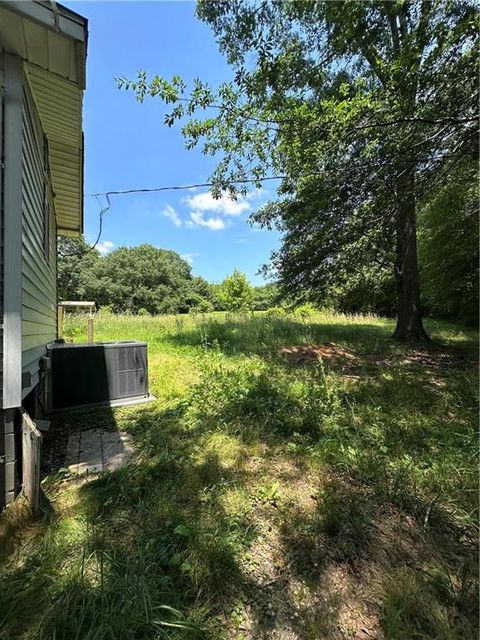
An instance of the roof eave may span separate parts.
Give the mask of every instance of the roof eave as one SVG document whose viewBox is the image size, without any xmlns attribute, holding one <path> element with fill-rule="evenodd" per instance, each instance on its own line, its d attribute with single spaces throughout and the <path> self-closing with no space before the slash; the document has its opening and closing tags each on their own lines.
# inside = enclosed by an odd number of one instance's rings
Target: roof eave
<svg viewBox="0 0 480 640">
<path fill-rule="evenodd" d="M 84 90 L 86 85 L 86 55 L 88 39 L 88 20 L 84 17 L 56 2 L 49 2 L 42 0 L 35 0 L 32 2 L 20 2 L 17 0 L 2 0 L 0 3 L 11 11 L 30 19 L 49 29 L 58 33 L 78 43 L 79 63 L 79 73 L 78 84 L 80 89 Z"/>
</svg>

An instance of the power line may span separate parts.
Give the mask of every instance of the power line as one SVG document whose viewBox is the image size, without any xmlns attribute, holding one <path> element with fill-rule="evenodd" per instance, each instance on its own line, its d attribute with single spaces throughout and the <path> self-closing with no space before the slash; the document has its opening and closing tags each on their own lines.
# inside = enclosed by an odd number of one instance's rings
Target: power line
<svg viewBox="0 0 480 640">
<path fill-rule="evenodd" d="M 92 246 L 82 251 L 65 254 L 62 254 L 63 257 L 81 256 L 95 249 L 101 238 L 103 230 L 103 221 L 104 215 L 113 207 L 109 196 L 118 195 L 123 195 L 141 193 L 154 193 L 170 191 L 192 190 L 198 188 L 209 188 L 214 186 L 227 187 L 231 185 L 250 184 L 258 184 L 259 182 L 288 179 L 292 176 L 285 175 L 267 176 L 261 176 L 257 178 L 246 178 L 244 179 L 197 183 L 186 185 L 176 185 L 147 188 L 138 188 L 118 190 L 85 194 L 84 197 L 94 197 L 98 202 L 101 209 L 99 213 L 99 230 L 96 239 Z M 332 172 L 337 173 L 338 170 L 333 169 L 320 171 L 297 175 L 296 178 L 305 178 L 317 176 Z M 424 158 L 423 160 L 435 160 L 456 157 L 456 154 L 446 154 Z M 107 202 L 107 206 L 103 207 L 99 197 L 106 197 Z M 380 166 L 384 166 L 390 164 L 389 162 L 379 162 Z M 423 159 L 418 158 L 408 160 L 418 162 Z"/>
<path fill-rule="evenodd" d="M 226 186 L 238 184 L 251 184 L 265 181 L 286 179 L 290 176 L 284 175 L 279 175 L 277 176 L 262 176 L 257 178 L 233 180 L 199 183 L 187 185 L 178 185 L 149 188 L 140 188 L 121 190 L 113 190 L 106 192 L 93 193 L 89 194 L 85 194 L 85 197 L 109 196 L 116 195 L 120 195 L 136 193 L 156 192 L 182 190 L 191 190 L 197 188 L 203 188 L 217 186 Z M 306 174 L 301 177 L 307 177 L 319 174 L 321 172 L 317 172 L 310 174 Z"/>
<path fill-rule="evenodd" d="M 208 182 L 185 185 L 176 185 L 147 188 L 136 188 L 93 193 L 85 194 L 84 197 L 95 197 L 98 201 L 98 197 L 102 196 L 106 197 L 109 205 L 108 210 L 111 206 L 109 196 L 118 195 L 123 195 L 139 193 L 150 193 L 170 191 L 188 190 L 192 190 L 196 188 L 208 188 L 216 186 L 223 187 L 227 187 L 231 185 L 246 184 L 254 184 L 265 181 L 289 179 L 293 176 L 285 175 L 278 175 L 274 176 L 261 176 L 257 178 L 230 180 L 221 180 L 214 182 Z M 399 163 L 421 162 L 451 158 L 455 157 L 459 154 L 453 154 L 446 153 L 422 158 L 410 158 L 406 160 L 399 159 Z M 295 178 L 305 178 L 318 176 L 327 173 L 338 173 L 338 169 L 325 169 L 303 174 L 296 175 Z M 388 161 L 374 163 L 374 166 L 385 166 L 393 163 Z M 473 155 L 473 153 L 466 152 L 460 155 Z M 363 165 L 373 164 L 367 162 Z"/>
<path fill-rule="evenodd" d="M 110 200 L 108 194 L 88 194 L 87 195 L 95 197 L 101 209 L 99 212 L 99 228 L 97 236 L 93 245 L 83 250 L 75 252 L 67 253 L 58 253 L 62 257 L 71 257 L 82 256 L 94 250 L 98 244 L 101 238 L 103 230 L 103 218 L 105 214 L 109 211 L 112 205 Z M 107 206 L 103 207 L 100 200 L 100 196 L 105 196 L 107 200 Z"/>
<path fill-rule="evenodd" d="M 121 190 L 113 190 L 106 192 L 93 193 L 84 195 L 84 197 L 94 197 L 97 201 L 101 209 L 99 213 L 99 230 L 95 241 L 89 248 L 82 251 L 60 254 L 64 257 L 68 257 L 83 256 L 96 248 L 101 238 L 103 230 L 103 217 L 112 207 L 110 196 L 117 195 L 122 195 L 138 193 L 147 193 L 168 191 L 189 190 L 200 188 L 212 187 L 216 184 L 223 186 L 227 186 L 235 184 L 249 184 L 261 182 L 269 180 L 279 180 L 289 178 L 285 175 L 279 176 L 266 176 L 255 179 L 247 179 L 214 183 L 215 182 L 209 182 L 186 185 L 175 185 L 162 187 L 129 189 Z M 103 207 L 99 197 L 106 197 L 107 202 L 107 206 Z M 316 174 L 307 174 L 302 177 L 307 177 L 310 175 L 318 175 L 318 171 Z"/>
</svg>

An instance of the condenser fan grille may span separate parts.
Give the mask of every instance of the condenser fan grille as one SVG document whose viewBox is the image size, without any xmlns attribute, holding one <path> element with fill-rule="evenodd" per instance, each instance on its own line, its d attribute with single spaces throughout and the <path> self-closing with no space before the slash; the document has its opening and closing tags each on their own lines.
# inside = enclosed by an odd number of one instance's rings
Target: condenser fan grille
<svg viewBox="0 0 480 640">
<path fill-rule="evenodd" d="M 64 344 L 53 345 L 50 354 L 52 359 L 51 376 L 53 409 L 57 409 L 99 403 L 110 403 L 115 400 L 148 396 L 148 371 L 147 344 L 132 342 L 98 343 L 90 345 Z"/>
</svg>

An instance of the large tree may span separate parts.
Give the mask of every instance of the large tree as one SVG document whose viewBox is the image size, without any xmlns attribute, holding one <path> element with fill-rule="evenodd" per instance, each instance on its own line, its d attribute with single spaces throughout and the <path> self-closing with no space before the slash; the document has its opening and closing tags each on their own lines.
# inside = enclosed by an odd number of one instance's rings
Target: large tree
<svg viewBox="0 0 480 640">
<path fill-rule="evenodd" d="M 248 311 L 252 309 L 253 302 L 255 293 L 246 276 L 235 268 L 232 273 L 224 279 L 218 288 L 217 295 L 219 301 L 222 308 L 228 311 Z"/>
<path fill-rule="evenodd" d="M 421 317 L 416 240 L 417 205 L 436 181 L 445 179 L 460 156 L 476 152 L 478 89 L 476 62 L 478 30 L 476 5 L 466 0 L 420 1 L 297 1 L 199 1 L 196 14 L 211 26 L 222 51 L 235 71 L 234 80 L 214 90 L 197 79 L 191 92 L 179 76 L 169 81 L 140 72 L 136 80 L 119 79 L 120 86 L 134 90 L 140 102 L 148 95 L 157 96 L 173 107 L 164 117 L 168 126 L 181 119 L 188 148 L 203 141 L 203 152 L 221 157 L 212 176 L 214 195 L 227 188 L 235 195 L 239 181 L 255 180 L 257 185 L 268 171 L 283 176 L 279 189 L 280 201 L 260 212 L 256 219 L 263 224 L 279 224 L 285 233 L 282 249 L 273 259 L 283 284 L 295 288 L 322 287 L 314 278 L 323 276 L 346 246 L 362 245 L 362 237 L 371 238 L 373 247 L 384 241 L 381 254 L 394 242 L 394 266 L 398 292 L 398 319 L 394 336 L 400 340 L 426 339 Z M 351 251 L 354 269 L 357 252 Z"/>
<path fill-rule="evenodd" d="M 59 300 L 68 301 L 88 300 L 95 282 L 94 270 L 98 263 L 101 259 L 98 251 L 87 244 L 83 238 L 58 237 L 57 282 L 57 292 Z"/>
<path fill-rule="evenodd" d="M 189 306 L 186 300 L 189 294 L 192 281 L 190 265 L 174 251 L 160 249 L 148 244 L 131 247 L 122 247 L 113 251 L 100 260 L 95 269 L 96 282 L 94 289 L 95 300 L 101 305 L 111 305 L 116 312 L 135 312 L 142 308 L 150 313 L 175 313 L 188 311 Z"/>
</svg>

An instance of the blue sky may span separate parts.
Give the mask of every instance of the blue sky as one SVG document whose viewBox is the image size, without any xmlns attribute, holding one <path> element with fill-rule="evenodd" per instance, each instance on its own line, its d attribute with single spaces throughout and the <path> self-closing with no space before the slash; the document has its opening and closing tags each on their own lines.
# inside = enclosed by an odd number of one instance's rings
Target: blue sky
<svg viewBox="0 0 480 640">
<path fill-rule="evenodd" d="M 124 76 L 133 78 L 139 68 L 168 77 L 178 74 L 188 82 L 198 77 L 214 86 L 233 77 L 231 71 L 219 52 L 210 29 L 194 17 L 194 2 L 69 2 L 63 3 L 89 19 L 89 38 L 87 68 L 87 88 L 84 101 L 85 159 L 85 194 L 121 189 L 190 184 L 206 181 L 214 165 L 214 159 L 202 155 L 199 150 L 186 151 L 178 125 L 170 129 L 163 124 L 165 108 L 159 100 L 151 99 L 142 104 L 137 103 L 132 93 L 119 91 L 113 77 Z M 195 275 L 200 275 L 211 281 L 220 281 L 236 267 L 245 273 L 254 284 L 262 284 L 262 278 L 255 273 L 278 244 L 278 233 L 251 228 L 247 221 L 249 213 L 274 194 L 274 187 L 267 183 L 266 189 L 235 202 L 224 199 L 215 202 L 205 190 L 112 196 L 112 208 L 104 218 L 104 230 L 99 248 L 104 252 L 126 245 L 131 246 L 147 242 L 159 247 L 172 249 L 188 259 Z M 94 198 L 87 197 L 85 203 L 85 233 L 91 243 L 97 234 L 99 205 Z"/>
</svg>

